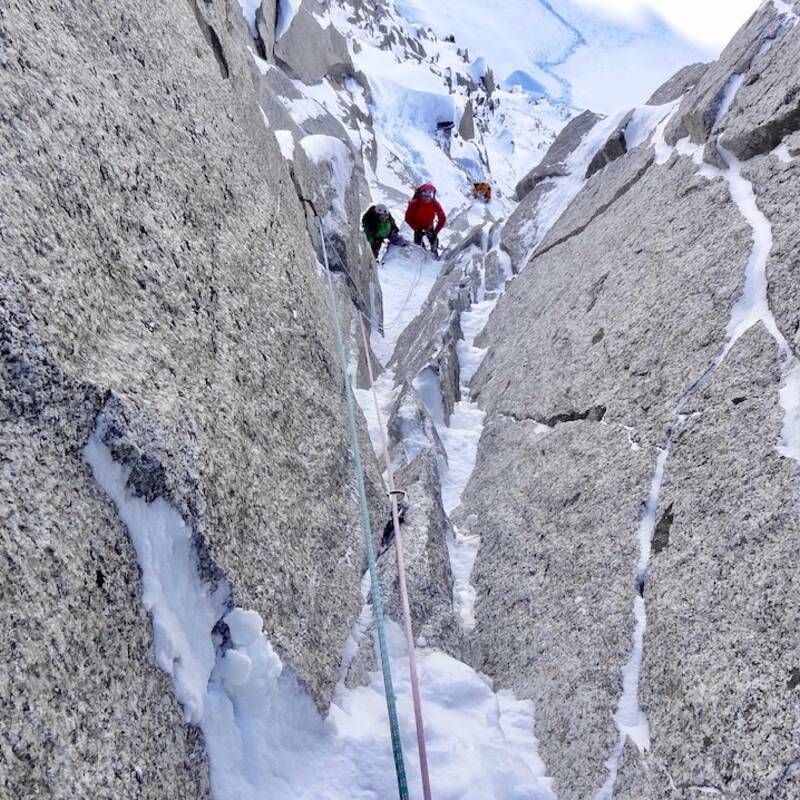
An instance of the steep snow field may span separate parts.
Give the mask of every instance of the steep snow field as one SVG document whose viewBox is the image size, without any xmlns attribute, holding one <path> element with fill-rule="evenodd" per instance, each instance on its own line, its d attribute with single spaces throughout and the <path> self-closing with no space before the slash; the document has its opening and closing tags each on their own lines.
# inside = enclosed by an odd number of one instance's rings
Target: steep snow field
<svg viewBox="0 0 800 800">
<path fill-rule="evenodd" d="M 479 59 L 466 62 L 457 44 L 430 37 L 420 40 L 428 57 L 421 59 L 398 43 L 386 50 L 382 32 L 366 30 L 350 21 L 351 7 L 345 2 L 331 7 L 335 25 L 350 39 L 352 60 L 368 79 L 373 96 L 372 111 L 377 149 L 377 166 L 370 180 L 373 198 L 391 205 L 404 202 L 414 185 L 433 179 L 438 189 L 440 200 L 451 210 L 465 206 L 472 180 L 484 179 L 489 173 L 499 195 L 511 196 L 516 182 L 524 171 L 541 159 L 558 131 L 570 117 L 570 112 L 549 101 L 518 90 L 497 89 L 498 108 L 486 119 L 487 129 L 482 141 L 466 141 L 454 134 L 448 154 L 434 134 L 438 122 L 453 122 L 457 130 L 468 99 L 464 88 L 456 86 L 452 93 L 447 82 L 449 76 L 460 72 L 480 79 L 487 65 Z M 392 4 L 385 4 L 387 22 L 409 39 L 417 38 L 416 27 L 398 13 Z"/>
<path fill-rule="evenodd" d="M 400 7 L 409 18 L 421 25 L 430 26 L 441 35 L 453 34 L 459 44 L 475 56 L 485 56 L 494 67 L 500 81 L 512 80 L 532 88 L 538 86 L 559 102 L 605 113 L 644 102 L 653 89 L 681 67 L 692 62 L 709 60 L 715 53 L 685 39 L 653 14 L 645 15 L 639 24 L 628 24 L 603 12 L 601 8 L 589 9 L 569 0 L 511 0 L 503 4 L 503 14 L 486 14 L 485 6 L 466 0 L 443 0 L 435 4 L 421 0 L 401 0 Z"/>
</svg>

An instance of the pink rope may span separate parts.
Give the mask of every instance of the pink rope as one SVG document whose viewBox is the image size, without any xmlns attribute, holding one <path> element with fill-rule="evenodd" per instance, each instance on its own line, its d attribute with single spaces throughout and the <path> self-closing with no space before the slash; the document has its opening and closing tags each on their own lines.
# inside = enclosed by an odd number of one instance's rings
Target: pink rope
<svg viewBox="0 0 800 800">
<path fill-rule="evenodd" d="M 368 341 L 362 315 L 359 314 L 360 329 L 368 371 L 379 427 L 386 468 L 387 483 L 391 500 L 392 515 L 395 537 L 400 593 L 408 655 L 411 685 L 424 800 L 431 800 L 431 791 L 420 694 L 415 655 L 415 647 L 407 589 L 404 558 L 398 508 L 397 495 L 395 488 L 393 471 L 378 396 L 376 391 Z"/>
</svg>

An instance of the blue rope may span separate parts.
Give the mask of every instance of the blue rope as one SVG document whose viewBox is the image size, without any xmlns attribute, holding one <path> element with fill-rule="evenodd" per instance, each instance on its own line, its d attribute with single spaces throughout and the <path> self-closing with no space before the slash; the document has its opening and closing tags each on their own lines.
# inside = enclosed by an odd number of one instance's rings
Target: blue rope
<svg viewBox="0 0 800 800">
<path fill-rule="evenodd" d="M 400 800 L 410 800 L 401 740 L 387 644 L 379 578 L 372 540 L 371 525 L 365 487 L 364 472 L 358 440 L 354 402 L 347 366 L 347 358 L 344 346 L 334 288 L 329 267 L 327 251 L 321 219 L 317 216 L 329 291 L 331 308 L 343 375 L 353 458 L 359 496 L 360 511 L 370 576 L 373 606 L 389 722 L 393 754 Z"/>
</svg>

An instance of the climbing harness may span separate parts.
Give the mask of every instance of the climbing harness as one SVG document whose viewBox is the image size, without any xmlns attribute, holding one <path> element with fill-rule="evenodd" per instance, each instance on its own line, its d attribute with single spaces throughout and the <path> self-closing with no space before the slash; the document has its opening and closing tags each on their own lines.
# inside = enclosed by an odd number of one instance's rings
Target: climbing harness
<svg viewBox="0 0 800 800">
<path fill-rule="evenodd" d="M 371 530 L 364 486 L 364 478 L 357 438 L 354 405 L 347 366 L 347 359 L 340 327 L 334 288 L 329 267 L 327 250 L 321 218 L 310 200 L 303 200 L 308 203 L 317 218 L 338 345 L 345 382 L 351 436 L 359 486 L 362 521 L 364 529 L 378 636 L 395 761 L 401 800 L 408 798 L 408 791 L 394 695 L 386 646 L 383 614 L 377 568 L 370 534 Z M 395 487 L 393 470 L 370 357 L 370 350 L 364 322 L 364 314 L 359 310 L 358 319 L 373 399 L 376 411 L 386 469 L 386 476 L 394 529 L 400 595 L 408 657 L 411 687 L 424 800 L 431 800 L 431 792 L 413 630 L 407 588 L 402 537 L 398 503 L 407 493 Z M 340 266 L 349 274 L 340 259 Z"/>
<path fill-rule="evenodd" d="M 366 495 L 364 471 L 358 441 L 354 402 L 347 365 L 347 359 L 341 330 L 335 293 L 328 262 L 327 250 L 321 220 L 312 201 L 301 198 L 310 206 L 318 222 L 327 277 L 331 309 L 343 376 L 353 459 L 359 497 L 360 513 L 369 570 L 374 612 L 392 746 L 400 800 L 410 800 L 398 719 L 387 644 L 379 578 L 372 540 L 371 523 Z"/>
</svg>

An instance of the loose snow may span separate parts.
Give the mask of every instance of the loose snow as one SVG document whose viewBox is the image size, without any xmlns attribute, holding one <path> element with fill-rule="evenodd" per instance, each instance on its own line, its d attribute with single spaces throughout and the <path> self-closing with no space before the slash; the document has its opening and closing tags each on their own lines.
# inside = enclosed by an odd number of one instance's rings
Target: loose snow
<svg viewBox="0 0 800 800">
<path fill-rule="evenodd" d="M 402 247 L 389 246 L 378 271 L 383 298 L 384 322 L 383 326 L 384 336 L 377 329 L 373 329 L 371 337 L 371 346 L 378 359 L 385 365 L 389 363 L 401 333 L 416 316 L 425 301 L 439 274 L 439 266 L 417 247 L 411 246 Z M 402 215 L 396 209 L 392 215 L 397 219 L 401 219 Z"/>
<path fill-rule="evenodd" d="M 794 157 L 792 156 L 786 143 L 782 143 L 772 150 L 772 154 L 776 156 L 782 163 L 791 163 Z"/>
<path fill-rule="evenodd" d="M 98 427 L 83 451 L 99 485 L 107 492 L 129 532 L 141 569 L 144 603 L 152 618 L 157 663 L 171 677 L 188 721 L 200 726 L 209 757 L 212 794 L 216 800 L 373 800 L 395 796 L 396 787 L 381 673 L 370 673 L 369 685 L 350 690 L 339 684 L 328 718 L 322 719 L 307 693 L 282 663 L 264 635 L 262 618 L 253 611 L 230 607 L 230 590 L 224 581 L 214 589 L 201 575 L 192 531 L 175 508 L 161 498 L 149 503 L 128 488 L 130 469 L 114 461 Z M 467 666 L 437 651 L 420 649 L 419 667 L 433 789 L 440 800 L 553 800 L 536 751 L 531 702 L 515 700 L 508 692 L 494 693 L 488 680 Z M 403 742 L 408 755 L 414 752 L 415 731 L 402 630 L 389 621 L 388 632 Z M 406 760 L 412 792 L 419 795 L 421 783 L 414 758 Z M 358 646 L 355 632 L 345 658 Z M 224 641 L 218 621 L 228 627 Z"/>
<path fill-rule="evenodd" d="M 394 386 L 394 370 L 385 370 L 376 377 L 373 389 L 377 393 L 381 416 L 379 421 L 378 413 L 375 407 L 371 389 L 353 389 L 357 401 L 366 419 L 371 443 L 376 454 L 381 462 L 383 458 L 383 452 L 381 428 L 381 421 L 385 422 L 389 417 L 390 411 L 400 390 Z M 354 341 L 359 340 L 354 337 Z"/>
<path fill-rule="evenodd" d="M 663 167 L 674 153 L 674 148 L 666 143 L 665 135 L 666 129 L 675 114 L 677 113 L 680 101 L 676 101 L 674 108 L 657 126 L 653 135 L 652 142 L 655 153 L 655 163 Z"/>
</svg>

